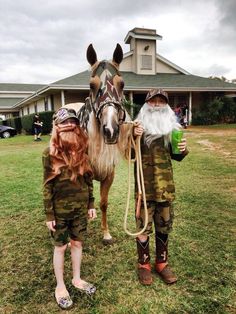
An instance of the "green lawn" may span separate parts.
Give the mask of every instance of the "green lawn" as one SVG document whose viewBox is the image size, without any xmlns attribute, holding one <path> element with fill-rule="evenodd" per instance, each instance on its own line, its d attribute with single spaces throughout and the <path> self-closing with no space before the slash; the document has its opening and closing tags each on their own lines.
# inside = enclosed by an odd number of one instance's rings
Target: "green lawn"
<svg viewBox="0 0 236 314">
<path fill-rule="evenodd" d="M 110 193 L 109 221 L 111 232 L 116 241 L 113 246 L 105 247 L 101 244 L 100 215 L 99 210 L 97 220 L 89 224 L 88 239 L 84 245 L 82 272 L 85 278 L 96 284 L 97 290 L 95 297 L 90 298 L 75 291 L 71 285 L 71 266 L 68 252 L 66 256 L 66 281 L 75 305 L 70 313 L 115 314 L 218 313 L 235 313 L 235 278 L 236 188 L 236 132 L 234 128 L 221 128 L 190 128 L 186 130 L 190 153 L 182 163 L 173 162 L 177 194 L 175 205 L 175 217 L 174 230 L 170 236 L 169 260 L 179 279 L 175 285 L 167 286 L 154 274 L 154 284 L 150 287 L 143 287 L 138 283 L 136 273 L 136 241 L 123 232 L 123 222 L 127 189 L 127 166 L 124 161 L 118 166 L 115 180 Z M 43 136 L 43 142 L 33 142 L 32 136 L 17 136 L 13 138 L 0 140 L 1 179 L 0 184 L 0 228 L 1 240 L 0 244 L 1 258 L 0 313 L 58 313 L 59 311 L 53 297 L 55 284 L 52 267 L 52 248 L 49 235 L 45 225 L 42 204 L 42 177 L 41 154 L 50 137 Z M 129 218 L 130 228 L 134 230 L 133 210 L 131 209 Z M 95 194 L 97 207 L 99 202 L 98 195 L 98 184 L 95 182 Z M 154 263 L 154 244 L 153 236 L 151 240 L 152 260 Z"/>
</svg>

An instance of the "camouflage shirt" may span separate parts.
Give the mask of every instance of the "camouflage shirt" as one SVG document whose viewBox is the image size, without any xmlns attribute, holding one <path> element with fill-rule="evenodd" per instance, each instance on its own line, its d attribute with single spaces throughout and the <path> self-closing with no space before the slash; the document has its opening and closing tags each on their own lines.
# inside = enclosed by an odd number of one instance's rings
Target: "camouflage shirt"
<svg viewBox="0 0 236 314">
<path fill-rule="evenodd" d="M 43 163 L 44 171 L 44 180 L 43 191 L 44 207 L 47 221 L 51 221 L 55 219 L 55 216 L 59 216 L 65 218 L 73 218 L 74 213 L 82 207 L 80 206 L 84 206 L 89 209 L 94 207 L 93 186 L 92 177 L 86 173 L 84 176 L 78 176 L 77 181 L 73 182 L 70 180 L 71 174 L 67 167 L 62 167 L 60 174 L 45 183 L 46 179 L 52 171 L 52 169 L 49 152 L 49 147 L 43 153 L 42 159 Z"/>
<path fill-rule="evenodd" d="M 146 199 L 147 201 L 166 202 L 164 201 L 172 202 L 175 197 L 175 187 L 173 177 L 173 171 L 172 166 L 171 159 L 174 159 L 180 161 L 187 155 L 188 151 L 186 150 L 183 154 L 177 155 L 172 154 L 171 146 L 165 148 L 164 141 L 164 137 L 159 138 L 154 140 L 149 147 L 145 144 L 142 136 L 141 142 L 141 146 L 142 162 L 144 179 L 145 185 Z M 138 190 L 137 186 L 136 177 L 135 178 L 135 187 L 136 195 Z"/>
</svg>

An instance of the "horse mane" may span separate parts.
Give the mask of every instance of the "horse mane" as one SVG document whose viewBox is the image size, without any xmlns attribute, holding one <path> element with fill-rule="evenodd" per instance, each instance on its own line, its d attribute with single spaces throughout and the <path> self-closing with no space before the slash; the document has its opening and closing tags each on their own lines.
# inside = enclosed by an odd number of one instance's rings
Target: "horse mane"
<svg viewBox="0 0 236 314">
<path fill-rule="evenodd" d="M 105 143 L 94 114 L 93 111 L 90 115 L 88 126 L 89 142 L 88 154 L 94 174 L 95 179 L 104 180 L 107 176 L 109 174 L 113 172 L 114 168 L 119 162 L 121 158 L 127 158 L 128 154 L 128 145 L 129 137 L 131 133 L 131 129 L 130 124 L 122 124 L 120 127 L 120 131 L 118 139 L 117 144 L 109 145 Z M 127 119 L 125 120 L 129 121 L 130 119 L 128 113 L 126 113 Z"/>
</svg>

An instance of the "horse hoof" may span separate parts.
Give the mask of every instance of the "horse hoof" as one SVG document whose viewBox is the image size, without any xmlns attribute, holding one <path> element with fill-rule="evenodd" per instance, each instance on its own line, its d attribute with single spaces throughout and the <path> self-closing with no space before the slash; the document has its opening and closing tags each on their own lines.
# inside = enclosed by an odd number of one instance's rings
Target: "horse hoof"
<svg viewBox="0 0 236 314">
<path fill-rule="evenodd" d="M 109 239 L 103 239 L 102 241 L 103 245 L 107 245 L 105 246 L 110 245 L 114 244 L 114 242 L 113 238 Z"/>
</svg>

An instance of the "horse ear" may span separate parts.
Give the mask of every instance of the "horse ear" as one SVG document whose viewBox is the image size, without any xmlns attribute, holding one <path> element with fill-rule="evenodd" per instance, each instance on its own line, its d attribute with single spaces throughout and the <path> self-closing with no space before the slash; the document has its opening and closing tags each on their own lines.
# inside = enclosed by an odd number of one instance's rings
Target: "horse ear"
<svg viewBox="0 0 236 314">
<path fill-rule="evenodd" d="M 87 60 L 91 66 L 95 64 L 97 61 L 97 55 L 94 49 L 92 44 L 90 44 L 87 49 Z"/>
<path fill-rule="evenodd" d="M 121 45 L 117 43 L 117 45 L 114 51 L 113 56 L 113 62 L 117 63 L 118 65 L 122 62 L 123 58 L 123 51 L 121 46 L 119 46 Z"/>
</svg>

